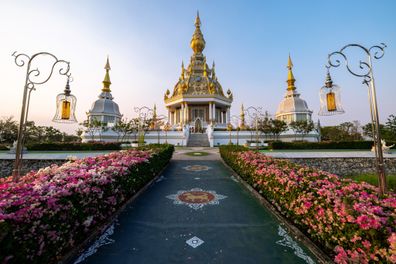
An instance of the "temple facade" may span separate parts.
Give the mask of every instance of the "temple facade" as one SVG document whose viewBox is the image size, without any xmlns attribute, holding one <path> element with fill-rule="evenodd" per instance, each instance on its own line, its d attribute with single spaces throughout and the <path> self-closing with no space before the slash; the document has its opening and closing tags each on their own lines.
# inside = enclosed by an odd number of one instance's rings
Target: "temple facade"
<svg viewBox="0 0 396 264">
<path fill-rule="evenodd" d="M 186 68 L 182 62 L 181 73 L 178 81 L 174 87 L 172 92 L 168 89 L 165 94 L 164 99 L 168 114 L 168 121 L 173 128 L 181 130 L 185 127 L 189 127 L 191 132 L 205 132 L 209 125 L 226 128 L 227 124 L 230 123 L 230 110 L 233 99 L 233 95 L 229 88 L 225 94 L 215 72 L 215 63 L 213 62 L 211 69 L 207 63 L 206 58 L 203 53 L 205 46 L 205 41 L 201 29 L 201 21 L 198 13 L 195 22 L 195 30 L 190 43 L 193 53 L 190 59 L 190 62 Z"/>
</svg>

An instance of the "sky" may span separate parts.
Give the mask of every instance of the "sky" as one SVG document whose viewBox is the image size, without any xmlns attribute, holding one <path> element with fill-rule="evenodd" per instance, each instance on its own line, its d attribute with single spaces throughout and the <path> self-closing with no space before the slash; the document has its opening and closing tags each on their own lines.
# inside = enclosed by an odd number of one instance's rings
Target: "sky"
<svg viewBox="0 0 396 264">
<path fill-rule="evenodd" d="M 194 22 L 197 10 L 199 10 L 206 47 L 204 51 L 209 65 L 216 61 L 216 74 L 225 91 L 230 88 L 235 96 L 231 111 L 232 116 L 239 114 L 240 105 L 261 107 L 274 115 L 286 91 L 287 59 L 290 52 L 294 66 L 293 70 L 298 91 L 307 102 L 315 121 L 320 117 L 321 125 L 332 125 L 347 121 L 358 120 L 363 124 L 369 122 L 370 116 L 367 89 L 362 83 L 362 79 L 349 74 L 344 65 L 331 70 L 333 81 L 341 87 L 341 97 L 346 114 L 327 117 L 318 116 L 319 106 L 319 89 L 324 84 L 327 55 L 352 42 L 368 47 L 384 42 L 388 46 L 382 59 L 373 61 L 373 69 L 377 91 L 380 118 L 383 123 L 390 114 L 396 114 L 396 77 L 396 41 L 396 1 L 373 0 L 291 1 L 172 0 L 113 1 L 91 0 L 12 1 L 0 0 L 0 90 L 0 117 L 13 116 L 19 120 L 26 69 L 16 66 L 11 55 L 14 51 L 31 55 L 43 51 L 51 52 L 59 58 L 69 61 L 74 80 L 71 84 L 72 93 L 77 97 L 76 115 L 79 122 L 86 120 L 86 113 L 101 91 L 106 57 L 110 56 L 112 93 L 124 117 L 130 118 L 135 116 L 134 107 L 152 106 L 156 103 L 159 114 L 166 114 L 163 98 L 166 89 L 172 90 L 179 77 L 182 59 L 187 64 L 192 53 L 189 45 L 194 29 Z M 78 128 L 78 124 L 59 124 L 51 121 L 55 112 L 55 97 L 64 90 L 66 78 L 55 73 L 47 83 L 37 86 L 32 94 L 29 119 L 39 125 L 51 125 L 71 134 Z M 356 51 L 350 51 L 349 64 L 356 69 L 361 56 Z M 48 68 L 48 61 L 43 60 L 39 66 Z"/>
</svg>

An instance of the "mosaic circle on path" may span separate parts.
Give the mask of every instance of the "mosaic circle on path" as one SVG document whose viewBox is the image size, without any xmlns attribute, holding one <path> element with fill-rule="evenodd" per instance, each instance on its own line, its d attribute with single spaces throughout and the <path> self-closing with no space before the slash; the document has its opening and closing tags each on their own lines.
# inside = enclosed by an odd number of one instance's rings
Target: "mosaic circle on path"
<svg viewBox="0 0 396 264">
<path fill-rule="evenodd" d="M 199 203 L 197 204 L 203 203 L 207 203 L 215 199 L 215 196 L 212 194 L 208 192 L 202 191 L 190 191 L 182 193 L 178 196 L 178 198 L 179 200 L 186 203 Z"/>
<path fill-rule="evenodd" d="M 166 198 L 171 199 L 175 205 L 185 205 L 195 210 L 197 210 L 207 205 L 218 205 L 220 200 L 227 198 L 227 196 L 219 194 L 212 190 L 205 190 L 198 188 L 194 188 L 189 190 L 180 190 L 175 194 L 168 195 Z"/>
<path fill-rule="evenodd" d="M 210 167 L 203 165 L 192 165 L 184 167 L 185 170 L 190 171 L 206 171 L 210 169 Z"/>
</svg>

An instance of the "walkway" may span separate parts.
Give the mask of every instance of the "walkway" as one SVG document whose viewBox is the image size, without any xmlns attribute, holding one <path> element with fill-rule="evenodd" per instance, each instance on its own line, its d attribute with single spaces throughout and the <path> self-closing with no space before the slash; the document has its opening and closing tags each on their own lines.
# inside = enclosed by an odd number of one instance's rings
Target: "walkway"
<svg viewBox="0 0 396 264">
<path fill-rule="evenodd" d="M 158 181 L 124 210 L 113 225 L 78 259 L 75 263 L 145 263 L 237 263 L 245 264 L 252 263 L 314 263 L 313 258 L 304 246 L 294 241 L 284 230 L 276 219 L 232 176 L 232 172 L 224 166 L 220 159 L 216 149 L 206 149 L 198 148 L 193 151 L 206 151 L 211 153 L 204 157 L 191 157 L 183 154 L 189 149 L 179 149 L 175 154 L 170 164 Z"/>
</svg>

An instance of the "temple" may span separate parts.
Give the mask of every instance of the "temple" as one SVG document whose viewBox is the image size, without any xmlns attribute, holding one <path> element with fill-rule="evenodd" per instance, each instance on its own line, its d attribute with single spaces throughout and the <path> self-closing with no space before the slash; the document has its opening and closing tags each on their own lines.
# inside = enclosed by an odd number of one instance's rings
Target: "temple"
<svg viewBox="0 0 396 264">
<path fill-rule="evenodd" d="M 174 87 L 172 94 L 168 89 L 165 94 L 164 99 L 168 114 L 169 123 L 175 128 L 180 129 L 184 126 L 188 126 L 192 132 L 204 132 L 209 124 L 216 125 L 217 128 L 225 128 L 230 121 L 230 109 L 233 98 L 232 92 L 227 90 L 226 96 L 215 72 L 215 62 L 210 69 L 206 61 L 206 57 L 202 53 L 205 47 L 205 41 L 201 29 L 201 21 L 198 13 L 195 22 L 195 30 L 190 43 L 193 52 L 189 64 L 186 69 L 183 62 L 181 68 L 181 73 L 178 81 Z"/>
</svg>

